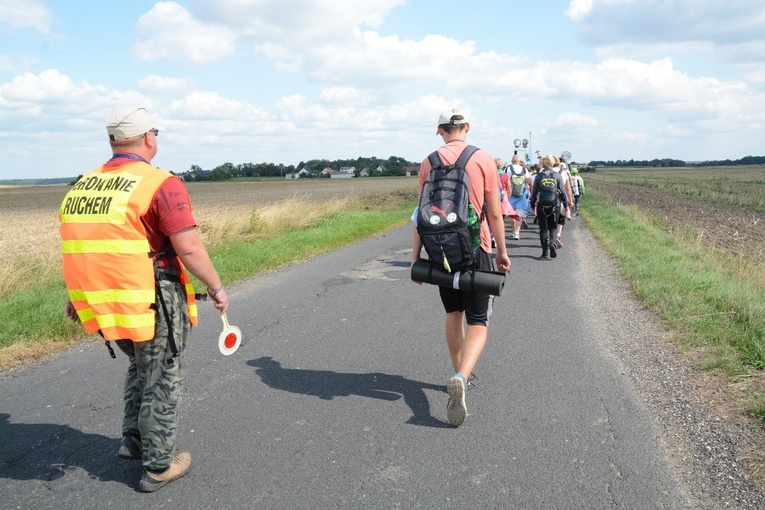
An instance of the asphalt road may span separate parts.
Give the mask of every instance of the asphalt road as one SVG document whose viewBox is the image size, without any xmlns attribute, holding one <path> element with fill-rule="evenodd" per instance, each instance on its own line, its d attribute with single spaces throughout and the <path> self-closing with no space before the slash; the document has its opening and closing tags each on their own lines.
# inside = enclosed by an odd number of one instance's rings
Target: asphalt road
<svg viewBox="0 0 765 510">
<path fill-rule="evenodd" d="M 121 418 L 121 395 L 126 359 L 120 352 L 114 361 L 100 342 L 84 342 L 40 363 L 0 375 L 0 508 L 23 508 L 370 508 L 677 509 L 694 507 L 661 445 L 655 422 L 605 345 L 604 330 L 577 283 L 588 277 L 575 260 L 584 243 L 592 240 L 579 218 L 567 226 L 564 246 L 555 260 L 541 261 L 536 227 L 522 232 L 521 241 L 508 241 L 512 266 L 503 295 L 495 300 L 487 347 L 476 369 L 480 386 L 467 394 L 468 420 L 458 430 L 447 424 L 445 382 L 452 372 L 443 333 L 444 316 L 435 286 L 413 284 L 408 277 L 411 229 L 406 227 L 230 288 L 229 322 L 243 329 L 244 343 L 234 355 L 225 358 L 216 350 L 221 324 L 210 304 L 200 305 L 202 326 L 194 331 L 185 357 L 186 389 L 177 448 L 193 454 L 190 474 L 151 495 L 137 492 L 141 463 L 117 459 Z"/>
</svg>

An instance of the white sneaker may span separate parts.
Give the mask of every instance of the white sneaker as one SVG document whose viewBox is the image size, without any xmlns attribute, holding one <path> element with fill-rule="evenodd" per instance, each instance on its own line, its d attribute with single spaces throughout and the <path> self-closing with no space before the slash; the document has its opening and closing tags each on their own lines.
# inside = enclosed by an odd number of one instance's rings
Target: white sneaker
<svg viewBox="0 0 765 510">
<path fill-rule="evenodd" d="M 465 401 L 466 384 L 463 378 L 456 374 L 447 381 L 447 392 L 449 396 L 449 400 L 447 406 L 447 419 L 450 424 L 457 427 L 463 424 L 468 414 Z"/>
</svg>

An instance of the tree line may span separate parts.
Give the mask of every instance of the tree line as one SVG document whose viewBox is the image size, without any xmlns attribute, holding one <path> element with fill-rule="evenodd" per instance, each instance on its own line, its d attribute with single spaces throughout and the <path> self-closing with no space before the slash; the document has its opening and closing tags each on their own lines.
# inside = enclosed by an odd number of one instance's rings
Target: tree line
<svg viewBox="0 0 765 510">
<path fill-rule="evenodd" d="M 737 160 L 720 160 L 697 162 L 688 162 L 670 158 L 647 160 L 609 160 L 607 161 L 597 160 L 589 162 L 587 166 L 596 167 L 673 167 L 716 166 L 729 166 L 750 165 L 765 164 L 765 156 L 747 156 Z"/>
<path fill-rule="evenodd" d="M 341 159 L 335 160 L 317 159 L 302 161 L 296 166 L 270 163 L 244 163 L 236 165 L 228 162 L 218 166 L 211 170 L 203 170 L 200 166 L 193 164 L 188 171 L 178 174 L 187 181 L 223 181 L 239 177 L 283 177 L 288 174 L 297 172 L 305 168 L 312 172 L 314 177 L 318 177 L 320 172 L 326 168 L 336 170 L 353 167 L 356 176 L 365 170 L 369 177 L 404 176 L 408 170 L 419 170 L 419 162 L 411 162 L 399 157 L 392 156 L 387 159 L 372 157 L 361 157 L 353 159 Z M 748 156 L 735 160 L 717 160 L 698 162 L 689 162 L 670 158 L 646 160 L 593 160 L 585 165 L 576 165 L 580 172 L 596 171 L 598 167 L 690 167 L 760 165 L 765 164 L 765 156 Z M 51 184 L 69 181 L 69 186 L 75 183 L 84 175 L 80 174 L 74 181 L 69 178 L 29 180 L 20 179 L 0 181 L 4 184 Z"/>
<path fill-rule="evenodd" d="M 356 176 L 365 171 L 370 177 L 387 176 L 405 176 L 408 169 L 414 167 L 419 168 L 419 163 L 410 162 L 400 157 L 391 156 L 387 160 L 374 157 L 361 157 L 353 159 L 341 159 L 335 160 L 317 159 L 301 161 L 296 165 L 288 165 L 268 163 L 244 163 L 235 165 L 229 162 L 222 164 L 208 171 L 195 164 L 190 167 L 189 171 L 179 174 L 187 181 L 220 181 L 244 177 L 282 177 L 306 169 L 312 173 L 308 177 L 317 177 L 324 169 L 329 168 L 336 171 L 342 168 L 353 168 Z"/>
<path fill-rule="evenodd" d="M 589 162 L 587 166 L 594 167 L 684 167 L 688 166 L 688 163 L 684 161 L 675 159 L 666 158 L 664 159 L 642 160 L 636 160 L 632 159 L 628 160 L 607 160 L 609 161 L 596 160 Z"/>
<path fill-rule="evenodd" d="M 765 156 L 747 156 L 737 160 L 729 160 L 731 159 L 713 161 L 709 161 L 693 163 L 692 166 L 728 166 L 751 165 L 765 164 Z"/>
<path fill-rule="evenodd" d="M 293 165 L 286 166 L 282 164 L 264 163 L 244 163 L 235 165 L 229 161 L 210 170 L 203 170 L 199 165 L 191 164 L 189 171 L 179 174 L 187 181 L 222 181 L 237 177 L 279 177 L 296 171 Z"/>
</svg>

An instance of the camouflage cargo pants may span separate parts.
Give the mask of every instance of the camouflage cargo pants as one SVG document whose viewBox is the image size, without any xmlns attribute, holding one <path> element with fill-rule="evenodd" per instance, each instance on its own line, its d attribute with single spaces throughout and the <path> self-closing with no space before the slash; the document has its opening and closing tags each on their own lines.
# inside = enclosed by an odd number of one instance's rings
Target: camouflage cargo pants
<svg viewBox="0 0 765 510">
<path fill-rule="evenodd" d="M 182 359 L 186 341 L 191 329 L 186 303 L 185 291 L 181 284 L 165 281 L 159 281 L 180 355 L 173 359 L 169 340 L 168 322 L 160 305 L 157 311 L 157 319 L 154 339 L 145 342 L 117 341 L 118 348 L 130 358 L 124 389 L 124 416 L 122 434 L 140 437 L 143 449 L 143 467 L 155 471 L 161 471 L 168 467 L 173 457 L 178 423 L 180 402 L 183 390 Z"/>
</svg>

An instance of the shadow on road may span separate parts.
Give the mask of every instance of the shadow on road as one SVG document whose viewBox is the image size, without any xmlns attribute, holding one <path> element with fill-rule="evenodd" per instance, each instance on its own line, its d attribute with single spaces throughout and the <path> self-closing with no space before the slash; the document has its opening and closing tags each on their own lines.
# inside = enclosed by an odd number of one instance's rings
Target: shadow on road
<svg viewBox="0 0 765 510">
<path fill-rule="evenodd" d="M 78 468 L 86 471 L 91 478 L 103 481 L 116 481 L 132 487 L 136 485 L 137 477 L 140 473 L 140 464 L 121 460 L 116 455 L 120 439 L 109 438 L 101 435 L 84 433 L 69 426 L 56 424 L 42 424 L 9 423 L 10 414 L 0 413 L 0 473 L 0 479 L 53 481 L 63 477 L 67 472 Z"/>
<path fill-rule="evenodd" d="M 256 368 L 256 373 L 266 385 L 272 388 L 299 394 L 315 396 L 324 400 L 331 400 L 335 397 L 355 395 L 371 398 L 393 401 L 403 398 L 414 415 L 406 422 L 415 425 L 442 428 L 452 428 L 449 424 L 430 415 L 430 404 L 423 390 L 429 389 L 446 393 L 446 387 L 442 385 L 435 385 L 407 379 L 403 377 L 378 373 L 357 374 L 353 373 L 343 373 L 321 370 L 283 369 L 281 363 L 268 356 L 247 361 L 247 364 Z"/>
</svg>

